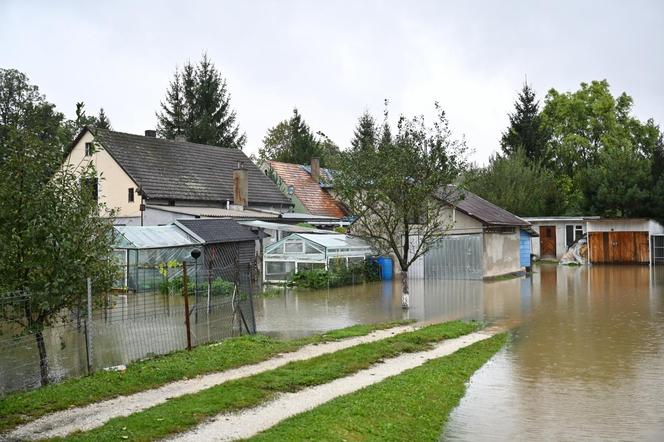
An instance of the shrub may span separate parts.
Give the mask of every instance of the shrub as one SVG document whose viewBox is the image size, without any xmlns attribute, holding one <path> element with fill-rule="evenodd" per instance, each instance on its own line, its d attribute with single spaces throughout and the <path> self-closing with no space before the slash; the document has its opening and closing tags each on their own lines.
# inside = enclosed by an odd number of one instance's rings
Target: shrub
<svg viewBox="0 0 664 442">
<path fill-rule="evenodd" d="M 337 287 L 379 280 L 380 276 L 378 266 L 376 262 L 368 259 L 361 263 L 348 266 L 349 267 L 341 266 L 330 270 L 320 269 L 306 270 L 294 273 L 287 284 L 291 285 L 306 288 L 316 289 Z"/>
</svg>

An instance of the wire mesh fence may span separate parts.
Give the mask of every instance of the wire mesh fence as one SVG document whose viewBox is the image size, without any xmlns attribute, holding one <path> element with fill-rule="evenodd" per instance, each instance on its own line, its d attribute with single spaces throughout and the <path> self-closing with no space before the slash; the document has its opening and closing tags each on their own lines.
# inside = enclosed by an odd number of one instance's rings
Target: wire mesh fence
<svg viewBox="0 0 664 442">
<path fill-rule="evenodd" d="M 255 321 L 253 309 L 253 296 L 258 289 L 255 263 L 232 263 L 223 267 L 202 260 L 170 264 L 167 271 L 158 268 L 132 269 L 135 275 L 154 282 L 137 290 L 116 290 L 109 293 L 91 293 L 90 316 L 88 312 L 87 293 L 81 293 L 80 300 L 57 312 L 56 318 L 42 330 L 27 319 L 40 296 L 21 292 L 0 294 L 0 394 L 37 387 L 42 384 L 40 370 L 46 362 L 49 382 L 56 382 L 69 377 L 83 375 L 91 371 L 120 366 L 141 359 L 216 341 L 241 334 L 255 333 Z M 43 352 L 39 351 L 40 339 L 43 343 Z"/>
</svg>

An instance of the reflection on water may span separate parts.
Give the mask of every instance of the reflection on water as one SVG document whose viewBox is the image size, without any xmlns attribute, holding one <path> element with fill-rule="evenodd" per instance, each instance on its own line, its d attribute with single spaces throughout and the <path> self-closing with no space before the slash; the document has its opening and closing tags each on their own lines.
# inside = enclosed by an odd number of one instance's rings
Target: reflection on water
<svg viewBox="0 0 664 442">
<path fill-rule="evenodd" d="M 467 394 L 452 415 L 443 434 L 443 440 L 569 440 L 590 439 L 613 440 L 664 440 L 664 318 L 663 299 L 664 269 L 643 267 L 596 266 L 588 268 L 565 268 L 545 267 L 533 277 L 532 315 L 515 329 L 512 343 L 472 377 Z"/>
<path fill-rule="evenodd" d="M 533 276 L 503 281 L 411 281 L 412 308 L 406 312 L 400 308 L 399 284 L 383 283 L 313 292 L 288 292 L 283 297 L 256 300 L 257 327 L 260 331 L 282 336 L 297 336 L 361 323 L 406 318 L 435 321 L 455 319 L 476 319 L 512 327 L 513 341 L 473 376 L 467 394 L 452 415 L 442 436 L 444 440 L 478 441 L 483 440 L 664 440 L 664 271 L 664 267 L 626 266 L 565 267 L 543 264 Z"/>
<path fill-rule="evenodd" d="M 285 295 L 274 298 L 259 298 L 254 302 L 258 331 L 282 337 L 296 337 L 357 324 L 399 319 L 414 319 L 434 322 L 458 319 L 474 319 L 512 325 L 519 322 L 530 313 L 532 283 L 530 278 L 519 278 L 505 281 L 484 282 L 475 280 L 414 280 L 410 281 L 411 307 L 408 311 L 401 308 L 400 285 L 396 282 L 379 282 L 319 291 L 286 290 Z"/>
</svg>

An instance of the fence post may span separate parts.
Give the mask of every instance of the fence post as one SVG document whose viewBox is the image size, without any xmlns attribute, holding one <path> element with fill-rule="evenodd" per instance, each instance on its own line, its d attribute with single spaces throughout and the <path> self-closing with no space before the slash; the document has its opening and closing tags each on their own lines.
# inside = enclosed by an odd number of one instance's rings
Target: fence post
<svg viewBox="0 0 664 442">
<path fill-rule="evenodd" d="M 187 350 L 191 350 L 191 341 L 190 318 L 188 292 L 187 264 L 184 260 L 182 264 L 183 268 L 183 292 L 185 308 L 185 322 L 187 342 Z"/>
<path fill-rule="evenodd" d="M 85 324 L 85 335 L 86 343 L 87 361 L 87 365 L 88 373 L 91 373 L 93 369 L 93 357 L 92 320 L 92 285 L 90 276 L 87 279 L 87 316 Z"/>
</svg>

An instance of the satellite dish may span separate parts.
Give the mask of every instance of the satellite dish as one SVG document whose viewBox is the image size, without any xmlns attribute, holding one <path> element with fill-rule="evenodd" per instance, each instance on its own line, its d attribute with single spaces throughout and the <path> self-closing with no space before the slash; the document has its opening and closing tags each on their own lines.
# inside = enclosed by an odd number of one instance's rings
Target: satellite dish
<svg viewBox="0 0 664 442">
<path fill-rule="evenodd" d="M 287 189 L 287 192 L 289 196 L 292 196 L 294 193 L 294 187 L 293 185 L 289 185 Z"/>
</svg>

